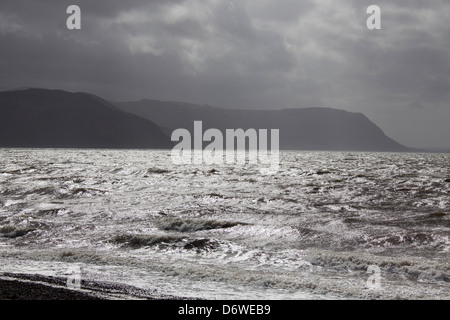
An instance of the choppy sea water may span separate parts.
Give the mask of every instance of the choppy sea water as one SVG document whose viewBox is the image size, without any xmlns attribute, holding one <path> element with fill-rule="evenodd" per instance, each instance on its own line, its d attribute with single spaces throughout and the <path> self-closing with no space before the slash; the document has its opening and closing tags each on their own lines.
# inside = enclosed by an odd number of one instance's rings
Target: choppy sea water
<svg viewBox="0 0 450 320">
<path fill-rule="evenodd" d="M 146 290 L 155 294 L 189 298 L 224 299 L 374 299 L 450 299 L 450 209 L 449 198 L 450 176 L 450 154 L 323 152 L 281 152 L 279 173 L 272 175 L 262 175 L 258 167 L 250 165 L 172 165 L 170 151 L 102 150 L 45 150 L 1 149 L 0 157 L 0 275 L 36 274 L 45 277 L 69 277 L 74 266 L 80 269 L 82 283 L 93 281 Z M 371 286 L 369 266 L 379 267 L 379 286 Z M 127 298 L 137 297 L 129 289 Z"/>
</svg>

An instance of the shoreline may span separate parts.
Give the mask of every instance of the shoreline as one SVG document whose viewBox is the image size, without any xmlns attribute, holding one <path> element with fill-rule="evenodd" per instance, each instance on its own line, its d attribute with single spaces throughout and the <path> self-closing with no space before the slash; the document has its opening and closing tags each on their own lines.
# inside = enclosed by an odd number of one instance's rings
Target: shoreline
<svg viewBox="0 0 450 320">
<path fill-rule="evenodd" d="M 0 275 L 0 300 L 193 300 L 180 297 L 170 296 L 161 294 L 154 290 L 147 290 L 127 285 L 101 282 L 86 281 L 82 281 L 80 290 L 68 288 L 64 278 L 51 277 L 35 274 L 14 274 L 9 273 Z"/>
<path fill-rule="evenodd" d="M 83 292 L 61 287 L 54 287 L 40 283 L 24 281 L 13 279 L 0 279 L 0 300 L 106 300 L 99 297 Z"/>
</svg>

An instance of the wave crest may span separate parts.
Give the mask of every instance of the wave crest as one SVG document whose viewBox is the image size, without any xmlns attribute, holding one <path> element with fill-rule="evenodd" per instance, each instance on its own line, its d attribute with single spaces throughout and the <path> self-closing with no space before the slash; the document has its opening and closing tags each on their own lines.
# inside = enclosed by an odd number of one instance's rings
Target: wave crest
<svg viewBox="0 0 450 320">
<path fill-rule="evenodd" d="M 120 244 L 125 247 L 129 247 L 135 249 L 146 247 L 157 246 L 160 248 L 170 247 L 179 248 L 190 250 L 190 249 L 205 250 L 212 250 L 216 249 L 220 245 L 217 241 L 210 239 L 206 238 L 192 239 L 185 237 L 173 235 L 121 235 L 115 238 L 113 242 Z"/>
<path fill-rule="evenodd" d="M 173 218 L 171 219 L 167 219 L 157 222 L 156 224 L 159 229 L 166 231 L 173 231 L 186 233 L 189 232 L 194 232 L 203 230 L 220 229 L 229 228 L 240 225 L 247 225 L 247 223 L 237 222 L 224 221 L 212 220 L 207 220 L 185 219 Z"/>
<path fill-rule="evenodd" d="M 34 230 L 36 229 L 31 228 L 21 228 L 9 225 L 0 228 L 0 237 L 9 238 L 16 238 L 21 237 Z"/>
</svg>

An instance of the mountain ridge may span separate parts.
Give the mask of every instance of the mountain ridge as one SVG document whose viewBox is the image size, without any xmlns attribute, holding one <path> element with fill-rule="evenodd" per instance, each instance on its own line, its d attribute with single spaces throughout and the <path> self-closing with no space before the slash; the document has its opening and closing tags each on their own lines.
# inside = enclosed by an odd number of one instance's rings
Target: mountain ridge
<svg viewBox="0 0 450 320">
<path fill-rule="evenodd" d="M 167 149 L 173 146 L 169 139 L 157 125 L 146 119 L 124 112 L 106 100 L 93 94 L 80 92 L 73 93 L 62 90 L 33 89 L 29 89 L 0 92 L 0 147 L 49 148 L 158 148 Z"/>
<path fill-rule="evenodd" d="M 285 150 L 373 151 L 404 152 L 414 152 L 419 150 L 404 146 L 386 136 L 378 126 L 361 113 L 326 107 L 290 108 L 269 110 L 241 109 L 226 109 L 213 106 L 173 101 L 162 101 L 151 99 L 127 102 L 111 102 L 91 93 L 79 92 L 71 92 L 55 89 L 24 88 L 26 89 L 0 92 L 0 147 L 112 148 L 165 149 L 172 148 L 174 144 L 170 139 L 173 129 L 184 128 L 193 133 L 193 121 L 202 121 L 203 129 L 216 128 L 223 132 L 227 129 L 280 129 L 280 149 Z"/>
<path fill-rule="evenodd" d="M 241 128 L 246 130 L 251 128 L 258 129 L 280 129 L 280 149 L 307 150 L 380 151 L 406 152 L 414 150 L 403 145 L 386 136 L 380 128 L 363 114 L 327 107 L 289 108 L 274 110 L 264 110 L 226 109 L 204 105 L 189 104 L 181 102 L 170 102 L 148 99 L 143 99 L 138 101 L 124 102 L 113 102 L 116 106 L 125 111 L 151 120 L 161 127 L 166 128 L 166 132 L 178 128 L 184 128 L 192 132 L 192 122 L 196 120 L 203 122 L 204 130 L 211 128 L 216 128 L 220 130 Z"/>
</svg>

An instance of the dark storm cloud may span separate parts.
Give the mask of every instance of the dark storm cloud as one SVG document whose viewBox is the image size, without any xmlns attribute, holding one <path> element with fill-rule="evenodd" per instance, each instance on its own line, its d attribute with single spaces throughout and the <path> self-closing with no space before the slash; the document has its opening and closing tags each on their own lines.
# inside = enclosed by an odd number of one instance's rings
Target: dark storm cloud
<svg viewBox="0 0 450 320">
<path fill-rule="evenodd" d="M 382 30 L 371 31 L 366 28 L 366 8 L 374 1 L 226 0 L 170 0 L 96 1 L 24 0 L 18 1 L 0 0 L 0 90 L 26 86 L 33 86 L 92 92 L 116 100 L 150 98 L 177 100 L 238 108 L 272 108 L 318 106 L 335 107 L 365 113 L 389 134 L 401 142 L 414 146 L 427 145 L 449 145 L 450 131 L 448 124 L 450 95 L 450 41 L 448 20 L 450 5 L 447 1 L 375 1 L 382 9 Z M 69 31 L 66 27 L 66 7 L 71 4 L 80 5 L 82 12 L 82 31 Z M 445 127 L 436 134 L 416 129 L 418 124 L 422 127 Z"/>
</svg>

